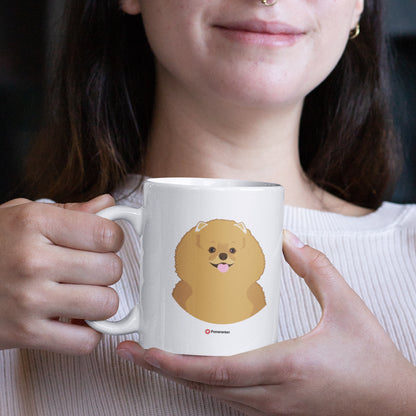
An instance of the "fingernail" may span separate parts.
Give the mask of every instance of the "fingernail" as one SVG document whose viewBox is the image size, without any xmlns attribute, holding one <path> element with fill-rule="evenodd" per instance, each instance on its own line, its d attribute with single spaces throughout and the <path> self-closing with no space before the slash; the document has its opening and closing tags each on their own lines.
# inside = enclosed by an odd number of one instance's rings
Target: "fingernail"
<svg viewBox="0 0 416 416">
<path fill-rule="evenodd" d="M 121 358 L 130 362 L 134 362 L 133 356 L 132 355 L 128 350 L 124 349 L 119 349 L 121 350 L 117 350 L 117 355 Z"/>
<path fill-rule="evenodd" d="M 151 365 L 152 366 L 159 369 L 161 368 L 159 361 L 154 357 L 150 356 L 151 357 L 147 357 L 146 354 L 144 357 L 145 361 Z"/>
<path fill-rule="evenodd" d="M 284 230 L 283 233 L 283 238 L 285 242 L 286 243 L 291 246 L 294 247 L 299 248 L 303 248 L 305 245 L 298 237 L 289 231 L 288 230 Z"/>
</svg>

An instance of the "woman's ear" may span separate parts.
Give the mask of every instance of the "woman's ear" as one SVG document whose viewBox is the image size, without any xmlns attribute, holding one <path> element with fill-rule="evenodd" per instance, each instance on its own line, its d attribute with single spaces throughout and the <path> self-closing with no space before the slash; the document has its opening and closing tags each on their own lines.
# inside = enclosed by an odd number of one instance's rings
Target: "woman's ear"
<svg viewBox="0 0 416 416">
<path fill-rule="evenodd" d="M 139 0 L 120 0 L 120 6 L 121 10 L 128 14 L 132 15 L 136 15 L 140 13 L 141 12 Z"/>
<path fill-rule="evenodd" d="M 365 0 L 356 0 L 355 2 L 355 6 L 353 18 L 353 21 L 351 25 L 351 29 L 353 30 L 357 24 L 358 23 L 359 23 L 362 12 L 363 14 Z"/>
</svg>

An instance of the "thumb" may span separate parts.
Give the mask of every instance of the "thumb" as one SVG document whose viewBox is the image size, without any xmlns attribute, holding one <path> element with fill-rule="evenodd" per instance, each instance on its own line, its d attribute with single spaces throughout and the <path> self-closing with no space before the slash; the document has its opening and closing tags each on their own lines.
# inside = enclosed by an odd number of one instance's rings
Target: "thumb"
<svg viewBox="0 0 416 416">
<path fill-rule="evenodd" d="M 302 277 L 320 304 L 323 311 L 332 305 L 336 306 L 335 310 L 340 310 L 341 304 L 345 304 L 346 296 L 357 296 L 327 257 L 321 252 L 301 242 L 295 235 L 284 229 L 283 236 L 283 252 L 286 260 L 297 274 Z"/>
<path fill-rule="evenodd" d="M 115 201 L 113 197 L 109 194 L 103 194 L 88 201 L 80 203 L 75 203 L 55 204 L 62 208 L 77 211 L 94 214 L 100 211 L 105 208 L 115 205 Z"/>
</svg>

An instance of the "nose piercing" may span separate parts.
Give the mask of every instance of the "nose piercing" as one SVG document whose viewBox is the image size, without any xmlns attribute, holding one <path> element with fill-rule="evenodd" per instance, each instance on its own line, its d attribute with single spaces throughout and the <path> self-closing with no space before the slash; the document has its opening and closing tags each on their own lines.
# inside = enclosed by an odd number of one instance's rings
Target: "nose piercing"
<svg viewBox="0 0 416 416">
<path fill-rule="evenodd" d="M 263 5 L 268 6 L 272 6 L 276 4 L 277 2 L 277 0 L 260 0 Z"/>
</svg>

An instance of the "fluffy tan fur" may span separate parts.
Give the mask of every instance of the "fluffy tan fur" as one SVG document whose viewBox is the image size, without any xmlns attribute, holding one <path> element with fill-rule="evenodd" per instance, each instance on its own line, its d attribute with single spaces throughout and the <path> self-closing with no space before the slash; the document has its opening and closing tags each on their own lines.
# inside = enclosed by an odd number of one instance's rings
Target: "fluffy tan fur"
<svg viewBox="0 0 416 416">
<path fill-rule="evenodd" d="M 229 220 L 217 219 L 206 222 L 200 222 L 185 234 L 176 248 L 175 257 L 176 272 L 180 279 L 174 289 L 172 294 L 174 298 L 181 307 L 196 318 L 210 323 L 223 324 L 235 323 L 248 318 L 260 311 L 266 304 L 264 293 L 262 288 L 257 282 L 263 273 L 265 266 L 265 260 L 263 252 L 258 242 L 244 224 Z"/>
</svg>

